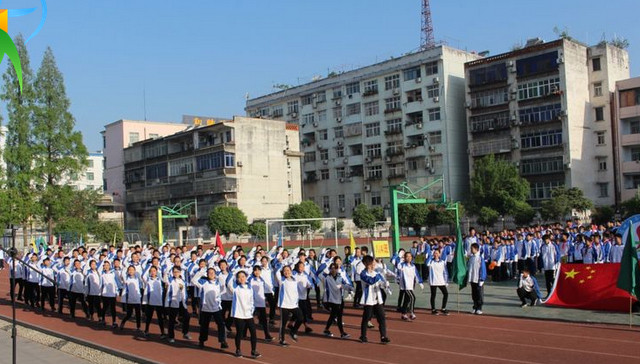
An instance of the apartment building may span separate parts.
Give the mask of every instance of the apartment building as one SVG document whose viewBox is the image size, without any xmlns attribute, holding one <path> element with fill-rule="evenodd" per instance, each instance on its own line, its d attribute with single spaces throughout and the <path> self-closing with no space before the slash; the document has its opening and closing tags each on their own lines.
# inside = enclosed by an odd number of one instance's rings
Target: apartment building
<svg viewBox="0 0 640 364">
<path fill-rule="evenodd" d="M 103 193 L 103 167 L 104 159 L 102 151 L 97 152 L 89 153 L 87 160 L 88 164 L 82 173 L 76 174 L 72 176 L 69 179 L 67 183 L 75 188 L 79 190 L 92 189 Z"/>
<path fill-rule="evenodd" d="M 466 63 L 466 100 L 468 124 L 468 147 L 470 174 L 475 160 L 489 154 L 511 161 L 519 167 L 521 175 L 530 182 L 530 203 L 536 208 L 542 200 L 550 198 L 551 190 L 560 186 L 577 187 L 597 206 L 614 204 L 613 142 L 615 138 L 611 130 L 612 111 L 611 103 L 616 81 L 630 77 L 627 51 L 604 43 L 590 47 L 574 41 L 562 39 L 546 43 L 534 38 L 522 49 Z"/>
<path fill-rule="evenodd" d="M 300 161 L 303 155 L 299 149 L 299 126 L 276 120 L 258 119 L 237 116 L 229 120 L 213 120 L 203 123 L 201 118 L 193 118 L 194 123 L 185 130 L 168 136 L 138 142 L 124 149 L 124 185 L 126 189 L 126 225 L 128 229 L 137 229 L 145 219 L 155 219 L 159 206 L 173 206 L 179 203 L 183 205 L 194 202 L 193 208 L 189 214 L 196 218 L 190 225 L 206 226 L 209 213 L 215 206 L 237 206 L 246 214 L 250 222 L 255 219 L 280 218 L 290 205 L 301 202 L 302 196 Z M 179 230 L 186 222 L 182 221 L 166 221 L 165 228 Z"/>
<path fill-rule="evenodd" d="M 325 215 L 349 218 L 356 205 L 363 203 L 373 206 L 388 207 L 390 199 L 388 187 L 406 181 L 415 186 L 423 186 L 441 177 L 445 178 L 444 191 L 434 191 L 434 199 L 446 192 L 448 198 L 461 200 L 468 189 L 468 161 L 466 151 L 466 116 L 464 106 L 464 63 L 481 57 L 477 55 L 445 46 L 410 54 L 278 92 L 248 100 L 246 106 L 246 113 L 251 116 L 277 119 L 300 125 L 301 150 L 304 154 L 303 165 L 303 198 L 312 200 L 324 210 Z"/>
<path fill-rule="evenodd" d="M 640 77 L 623 80 L 616 82 L 616 89 L 614 97 L 615 112 L 614 117 L 615 117 L 612 131 L 617 134 L 617 142 L 614 146 L 615 156 L 618 162 L 616 163 L 617 169 L 615 173 L 618 178 L 617 185 L 617 189 L 616 204 L 630 199 L 636 196 L 640 188 Z"/>
</svg>

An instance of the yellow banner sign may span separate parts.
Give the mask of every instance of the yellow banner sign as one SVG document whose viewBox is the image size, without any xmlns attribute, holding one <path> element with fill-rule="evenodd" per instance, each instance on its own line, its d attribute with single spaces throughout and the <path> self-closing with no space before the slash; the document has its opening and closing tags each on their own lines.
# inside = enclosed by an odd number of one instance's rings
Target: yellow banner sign
<svg viewBox="0 0 640 364">
<path fill-rule="evenodd" d="M 377 258 L 391 258 L 389 245 L 388 241 L 374 241 L 372 242 L 374 253 L 374 257 Z"/>
</svg>

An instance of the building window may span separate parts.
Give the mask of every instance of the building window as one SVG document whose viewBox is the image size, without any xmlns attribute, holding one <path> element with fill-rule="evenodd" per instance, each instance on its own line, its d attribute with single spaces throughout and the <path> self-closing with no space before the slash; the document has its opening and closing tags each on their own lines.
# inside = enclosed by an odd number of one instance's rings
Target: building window
<svg viewBox="0 0 640 364">
<path fill-rule="evenodd" d="M 103 142 L 103 149 L 106 149 L 107 146 L 106 137 L 104 134 L 102 138 Z"/>
<path fill-rule="evenodd" d="M 597 82 L 593 84 L 594 90 L 594 96 L 596 97 L 603 96 L 602 82 Z"/>
<path fill-rule="evenodd" d="M 107 180 L 105 179 L 103 179 L 103 188 L 106 192 L 107 188 Z"/>
<path fill-rule="evenodd" d="M 554 51 L 544 54 L 535 56 L 517 60 L 516 63 L 517 76 L 527 76 L 539 73 L 549 72 L 558 69 L 558 65 L 557 61 L 558 57 L 558 51 Z"/>
<path fill-rule="evenodd" d="M 130 146 L 135 143 L 139 141 L 139 133 L 137 132 L 130 132 L 129 135 L 129 146 Z"/>
<path fill-rule="evenodd" d="M 636 88 L 636 89 L 625 90 L 620 92 L 620 106 L 623 107 L 628 107 L 633 106 L 640 105 L 640 88 Z"/>
<path fill-rule="evenodd" d="M 640 147 L 630 148 L 631 160 L 636 162 L 640 161 Z"/>
<path fill-rule="evenodd" d="M 87 172 L 86 175 L 88 181 L 94 181 L 94 173 L 92 172 Z"/>
<path fill-rule="evenodd" d="M 357 144 L 355 145 L 351 145 L 349 146 L 350 150 L 350 154 L 354 156 L 361 155 L 362 155 L 362 146 L 361 144 Z"/>
<path fill-rule="evenodd" d="M 385 90 L 387 90 L 396 89 L 400 87 L 400 77 L 399 73 L 394 75 L 388 76 L 385 77 Z"/>
<path fill-rule="evenodd" d="M 231 130 L 229 130 L 225 132 L 225 141 L 226 143 L 230 143 L 233 142 L 233 134 Z"/>
<path fill-rule="evenodd" d="M 404 163 L 396 163 L 398 164 L 393 164 L 389 165 L 388 169 L 389 173 L 389 176 L 393 177 L 397 177 L 404 176 Z"/>
<path fill-rule="evenodd" d="M 441 144 L 442 140 L 442 138 L 441 131 L 435 131 L 433 132 L 429 132 L 428 135 L 429 144 L 432 145 Z"/>
<path fill-rule="evenodd" d="M 533 124 L 547 122 L 551 121 L 556 120 L 560 117 L 561 111 L 561 106 L 560 102 L 555 104 L 532 107 L 524 109 L 519 109 L 519 118 L 521 123 L 526 124 Z M 508 119 L 505 118 L 504 122 L 507 123 L 506 126 L 508 126 Z M 505 113 L 506 118 L 509 116 Z"/>
<path fill-rule="evenodd" d="M 354 208 L 362 203 L 361 194 L 359 193 L 355 193 L 354 196 Z"/>
<path fill-rule="evenodd" d="M 416 67 L 411 68 L 404 70 L 403 69 L 404 80 L 407 81 L 415 79 L 421 77 L 421 71 L 420 66 L 416 66 Z"/>
<path fill-rule="evenodd" d="M 370 137 L 379 136 L 380 134 L 380 125 L 379 121 L 374 123 L 370 123 L 365 125 L 365 127 L 366 137 Z"/>
<path fill-rule="evenodd" d="M 597 158 L 598 164 L 598 171 L 607 171 L 607 157 L 599 157 Z"/>
<path fill-rule="evenodd" d="M 310 152 L 305 152 L 304 157 L 304 162 L 315 162 L 316 160 L 316 152 L 314 151 Z"/>
<path fill-rule="evenodd" d="M 542 200 L 551 198 L 551 190 L 555 189 L 564 185 L 563 181 L 550 181 L 547 182 L 530 183 L 530 200 Z"/>
<path fill-rule="evenodd" d="M 380 206 L 382 205 L 381 192 L 379 191 L 372 191 L 371 194 L 371 205 L 374 206 Z"/>
<path fill-rule="evenodd" d="M 328 160 L 329 158 L 329 153 L 328 149 L 322 149 L 324 150 L 320 150 L 320 160 Z"/>
<path fill-rule="evenodd" d="M 370 179 L 378 179 L 382 178 L 382 166 L 371 166 L 367 168 L 367 177 Z"/>
<path fill-rule="evenodd" d="M 518 85 L 518 100 L 524 100 L 536 98 L 550 95 L 559 91 L 560 83 L 560 79 L 558 77 L 550 79 L 533 81 Z"/>
<path fill-rule="evenodd" d="M 302 114 L 302 125 L 311 124 L 315 121 L 315 115 L 312 113 Z"/>
<path fill-rule="evenodd" d="M 344 153 L 344 147 L 340 146 L 338 147 L 336 147 L 336 156 L 337 158 L 341 158 L 345 156 Z"/>
<path fill-rule="evenodd" d="M 407 103 L 422 101 L 422 90 L 420 89 L 417 89 L 409 91 L 406 93 L 407 97 Z"/>
<path fill-rule="evenodd" d="M 427 86 L 426 91 L 427 89 L 427 96 L 428 98 L 432 98 L 439 97 L 439 85 L 429 85 L 431 86 Z"/>
<path fill-rule="evenodd" d="M 158 164 L 146 167 L 146 176 L 147 180 L 151 180 L 156 179 L 167 177 L 167 164 L 165 163 L 162 163 Z"/>
<path fill-rule="evenodd" d="M 346 94 L 348 95 L 352 95 L 356 93 L 360 93 L 360 83 L 358 82 L 353 82 L 355 83 L 350 83 L 346 85 Z"/>
<path fill-rule="evenodd" d="M 364 87 L 364 93 L 365 95 L 369 95 L 378 93 L 378 82 L 375 78 L 374 80 L 365 81 L 363 85 Z"/>
<path fill-rule="evenodd" d="M 508 102 L 508 88 L 501 88 L 494 90 L 480 92 L 476 92 L 471 94 L 471 108 L 478 108 L 494 106 L 504 104 Z"/>
<path fill-rule="evenodd" d="M 367 145 L 365 148 L 367 157 L 372 158 L 380 157 L 381 155 L 381 144 L 370 144 L 372 145 Z"/>
<path fill-rule="evenodd" d="M 341 118 L 343 116 L 342 111 L 342 107 L 337 107 L 333 108 L 333 114 L 334 118 Z"/>
<path fill-rule="evenodd" d="M 395 141 L 391 142 L 387 142 L 387 155 L 398 155 L 403 153 L 403 148 L 402 141 Z"/>
<path fill-rule="evenodd" d="M 345 169 L 344 167 L 340 167 L 336 169 L 336 175 L 338 179 L 343 178 L 345 178 Z"/>
<path fill-rule="evenodd" d="M 352 104 L 348 104 L 346 107 L 346 116 L 348 116 L 360 114 L 361 110 L 361 106 L 360 103 L 354 103 Z"/>
<path fill-rule="evenodd" d="M 310 93 L 309 95 L 305 95 L 301 96 L 301 102 L 302 106 L 309 105 L 312 103 L 312 96 Z"/>
<path fill-rule="evenodd" d="M 402 119 L 398 118 L 396 119 L 387 120 L 387 132 L 402 132 Z"/>
<path fill-rule="evenodd" d="M 592 61 L 592 70 L 595 71 L 600 71 L 601 69 L 601 60 L 598 56 L 598 58 L 593 58 Z"/>
<path fill-rule="evenodd" d="M 197 170 L 201 171 L 224 168 L 225 167 L 230 168 L 234 167 L 234 154 L 226 152 L 219 151 L 219 152 L 212 153 L 202 156 L 197 156 L 196 161 Z"/>
<path fill-rule="evenodd" d="M 599 195 L 600 198 L 604 198 L 609 196 L 608 189 L 608 187 L 609 183 L 598 183 Z"/>
<path fill-rule="evenodd" d="M 365 115 L 366 116 L 371 116 L 379 114 L 379 103 L 378 101 L 374 101 L 372 102 L 364 103 Z"/>
<path fill-rule="evenodd" d="M 595 110 L 595 120 L 598 121 L 603 121 L 604 119 L 604 107 L 597 107 L 593 110 Z"/>
<path fill-rule="evenodd" d="M 399 96 L 395 97 L 385 99 L 385 111 L 391 111 L 400 110 L 401 108 L 401 99 Z"/>
<path fill-rule="evenodd" d="M 625 189 L 639 189 L 640 187 L 640 175 L 633 175 L 629 176 L 625 176 Z"/>
<path fill-rule="evenodd" d="M 507 80 L 507 68 L 505 62 L 469 71 L 469 80 L 470 86 L 482 85 Z"/>
<path fill-rule="evenodd" d="M 440 108 L 430 108 L 432 109 L 428 109 L 429 122 L 430 121 L 435 121 L 440 120 Z"/>
<path fill-rule="evenodd" d="M 442 172 L 443 164 L 443 156 L 441 155 L 433 155 L 435 156 L 431 156 L 431 169 L 434 171 L 431 173 L 440 173 Z"/>
<path fill-rule="evenodd" d="M 640 134 L 640 120 L 635 120 L 630 122 L 630 134 Z"/>
<path fill-rule="evenodd" d="M 323 208 L 325 212 L 329 212 L 330 210 L 330 197 L 328 196 L 323 196 Z"/>
<path fill-rule="evenodd" d="M 279 105 L 273 106 L 272 111 L 272 116 L 275 117 L 282 117 L 284 113 L 283 110 L 283 105 L 281 104 Z"/>
<path fill-rule="evenodd" d="M 321 102 L 325 102 L 326 100 L 326 91 L 320 91 L 316 93 L 316 102 L 320 103 Z"/>
<path fill-rule="evenodd" d="M 346 203 L 345 195 L 343 194 L 339 195 L 338 196 L 338 206 L 341 211 L 345 209 Z"/>
<path fill-rule="evenodd" d="M 192 158 L 185 158 L 180 160 L 170 162 L 170 176 L 175 176 L 193 173 L 193 163 Z"/>
<path fill-rule="evenodd" d="M 562 130 L 551 130 L 547 131 L 539 131 L 528 134 L 521 134 L 521 145 L 522 149 L 526 149 L 546 147 L 561 145 L 562 143 Z"/>
<path fill-rule="evenodd" d="M 342 97 L 342 91 L 341 87 L 337 87 L 332 90 L 333 98 L 334 99 L 338 99 Z"/>
<path fill-rule="evenodd" d="M 606 145 L 605 132 L 606 131 L 597 131 L 596 134 L 597 144 L 598 146 L 602 146 Z"/>
<path fill-rule="evenodd" d="M 434 61 L 425 64 L 425 75 L 430 75 L 437 74 L 438 72 L 438 61 Z"/>
<path fill-rule="evenodd" d="M 523 159 L 521 162 L 521 175 L 536 175 L 562 172 L 564 171 L 563 156 L 557 157 L 543 158 L 533 159 Z"/>
<path fill-rule="evenodd" d="M 321 173 L 321 179 L 324 180 L 329 180 L 330 176 L 329 175 L 329 170 L 327 169 L 322 169 L 320 175 Z"/>
<path fill-rule="evenodd" d="M 88 168 L 93 168 L 94 166 L 94 161 L 91 159 L 89 159 L 88 162 Z"/>
<path fill-rule="evenodd" d="M 414 171 L 418 170 L 418 159 L 411 159 L 407 161 L 408 169 L 409 170 Z"/>
<path fill-rule="evenodd" d="M 327 129 L 321 129 L 323 130 L 318 130 L 318 139 L 322 141 L 324 141 L 328 140 L 328 133 Z"/>
<path fill-rule="evenodd" d="M 344 136 L 343 127 L 339 126 L 341 127 L 335 127 L 334 130 L 334 137 L 337 138 L 343 138 Z"/>
<path fill-rule="evenodd" d="M 287 106 L 288 114 L 297 113 L 298 113 L 298 111 L 299 105 L 297 100 L 295 101 L 289 101 L 287 104 Z"/>
<path fill-rule="evenodd" d="M 318 122 L 321 123 L 326 121 L 327 117 L 327 111 L 325 110 L 323 110 L 318 112 Z"/>
</svg>

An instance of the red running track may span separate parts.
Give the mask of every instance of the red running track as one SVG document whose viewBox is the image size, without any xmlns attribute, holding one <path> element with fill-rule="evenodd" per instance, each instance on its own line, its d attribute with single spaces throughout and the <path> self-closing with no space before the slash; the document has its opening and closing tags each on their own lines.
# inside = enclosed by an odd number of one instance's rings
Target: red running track
<svg viewBox="0 0 640 364">
<path fill-rule="evenodd" d="M 73 320 L 68 316 L 27 309 L 20 302 L 16 317 L 21 322 L 69 337 L 83 340 L 97 346 L 157 363 L 200 363 L 212 361 L 235 362 L 242 360 L 273 364 L 298 362 L 304 360 L 305 364 L 348 363 L 410 364 L 439 363 L 525 363 L 529 364 L 568 363 L 593 364 L 612 363 L 640 363 L 640 329 L 617 325 L 583 324 L 489 316 L 475 316 L 463 313 L 447 316 L 433 316 L 421 309 L 415 322 L 402 322 L 396 312 L 387 310 L 388 335 L 393 342 L 388 345 L 379 344 L 377 331 L 371 330 L 368 335 L 370 344 L 362 344 L 356 340 L 359 335 L 360 311 L 347 308 L 345 315 L 346 330 L 353 339 L 327 338 L 321 334 L 328 314 L 315 310 L 314 333 L 308 335 L 300 334 L 299 343 L 288 340 L 292 346 L 285 348 L 259 340 L 258 351 L 264 355 L 256 360 L 245 358 L 237 359 L 232 355 L 234 351 L 233 339 L 229 337 L 230 350 L 220 351 L 214 335 L 211 336 L 204 351 L 197 348 L 197 320 L 192 317 L 192 341 L 179 340 L 178 331 L 175 345 L 160 341 L 158 327 L 152 324 L 151 337 L 146 339 L 134 333 L 134 323 L 127 323 L 128 328 L 123 331 L 106 329 L 96 323 L 80 318 Z M 6 270 L 0 273 L 0 316 L 11 317 L 8 275 Z M 248 354 L 250 350 L 249 341 L 243 341 L 243 353 Z M 335 324 L 332 332 L 339 334 Z M 258 338 L 264 337 L 258 329 Z"/>
</svg>

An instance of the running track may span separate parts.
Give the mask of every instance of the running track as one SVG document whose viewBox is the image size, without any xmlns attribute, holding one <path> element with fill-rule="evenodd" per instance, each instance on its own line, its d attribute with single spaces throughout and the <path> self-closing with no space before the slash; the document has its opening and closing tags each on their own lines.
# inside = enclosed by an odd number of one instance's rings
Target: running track
<svg viewBox="0 0 640 364">
<path fill-rule="evenodd" d="M 197 319 L 191 318 L 193 341 L 183 341 L 177 330 L 176 345 L 159 341 L 159 328 L 152 324 L 150 339 L 145 339 L 135 334 L 134 323 L 127 323 L 128 329 L 112 331 L 82 318 L 71 320 L 68 316 L 25 310 L 20 302 L 16 315 L 20 322 L 88 342 L 152 362 L 163 363 L 244 362 L 249 361 L 268 364 L 288 363 L 325 364 L 329 361 L 336 363 L 420 364 L 429 363 L 525 363 L 529 364 L 572 363 L 588 364 L 615 363 L 640 363 L 640 329 L 624 326 L 583 324 L 532 320 L 490 316 L 473 316 L 466 313 L 452 313 L 450 317 L 432 316 L 424 310 L 417 311 L 418 319 L 413 322 L 401 322 L 397 313 L 389 310 L 387 314 L 388 335 L 393 343 L 381 346 L 377 330 L 368 331 L 369 344 L 358 343 L 360 314 L 357 310 L 347 309 L 345 315 L 346 331 L 353 337 L 348 340 L 323 337 L 322 332 L 327 314 L 316 310 L 314 317 L 317 321 L 312 326 L 315 333 L 299 336 L 299 343 L 293 343 L 289 337 L 290 347 L 283 348 L 274 343 L 268 344 L 259 340 L 258 351 L 263 355 L 260 359 L 234 358 L 233 338 L 229 338 L 230 350 L 220 351 L 214 335 L 210 337 L 204 350 L 197 349 Z M 8 272 L 0 271 L 0 316 L 11 317 L 11 309 L 8 291 Z M 243 340 L 243 353 L 250 354 L 250 343 Z M 335 336 L 339 332 L 334 324 L 332 330 Z M 263 338 L 262 332 L 258 329 L 258 337 Z"/>
</svg>

